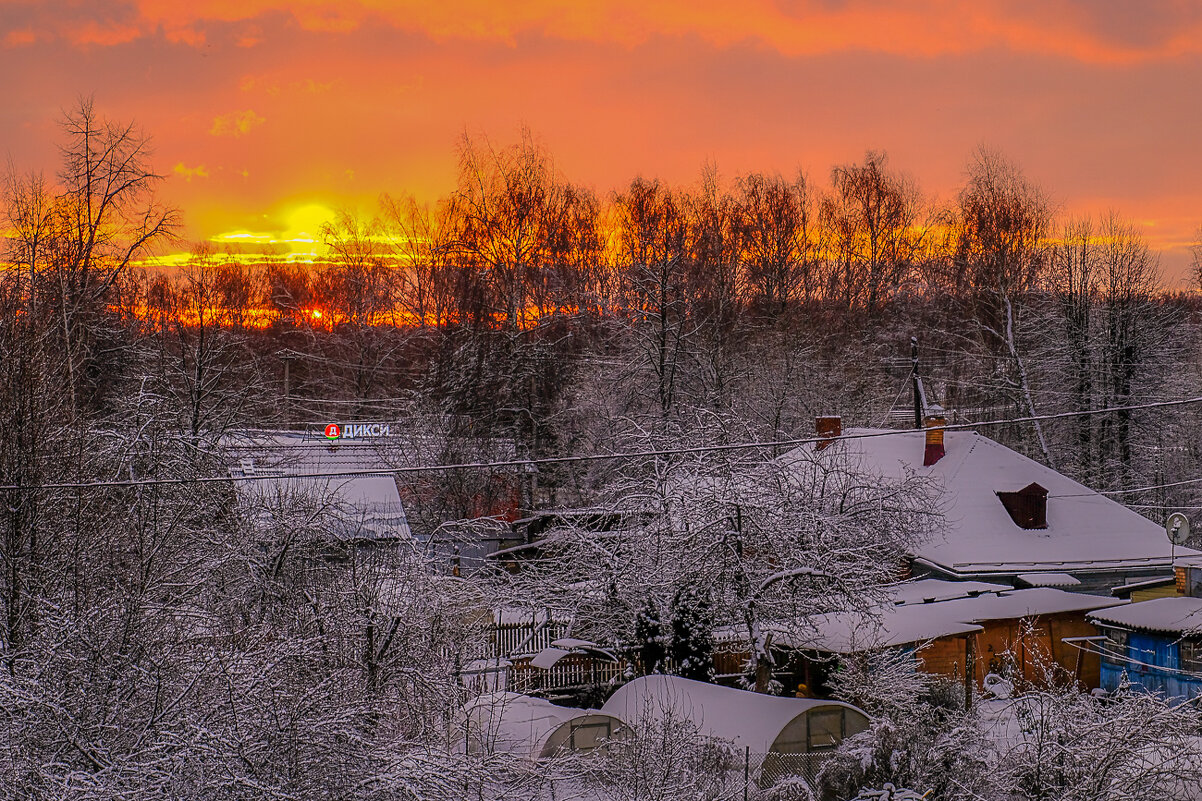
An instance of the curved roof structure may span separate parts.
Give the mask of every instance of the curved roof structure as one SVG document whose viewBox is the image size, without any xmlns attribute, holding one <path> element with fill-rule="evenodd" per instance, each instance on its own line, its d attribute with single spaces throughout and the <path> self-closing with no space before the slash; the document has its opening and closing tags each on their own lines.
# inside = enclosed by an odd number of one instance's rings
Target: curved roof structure
<svg viewBox="0 0 1202 801">
<path fill-rule="evenodd" d="M 549 757 L 561 750 L 587 751 L 603 746 L 606 741 L 620 735 L 626 725 L 616 716 L 597 710 L 587 710 L 558 706 L 546 700 L 509 692 L 485 694 L 466 704 L 464 725 L 468 750 L 511 753 L 529 759 Z"/>
<path fill-rule="evenodd" d="M 808 717 L 813 713 L 838 711 L 846 722 L 846 732 L 841 728 L 838 738 L 867 726 L 867 716 L 854 706 L 833 700 L 806 699 L 766 695 L 672 676 L 652 675 L 636 679 L 621 687 L 602 707 L 602 712 L 630 721 L 681 719 L 691 721 L 705 735 L 730 742 L 738 749 L 750 748 L 752 752 L 796 753 L 808 749 L 798 744 L 805 740 Z"/>
</svg>

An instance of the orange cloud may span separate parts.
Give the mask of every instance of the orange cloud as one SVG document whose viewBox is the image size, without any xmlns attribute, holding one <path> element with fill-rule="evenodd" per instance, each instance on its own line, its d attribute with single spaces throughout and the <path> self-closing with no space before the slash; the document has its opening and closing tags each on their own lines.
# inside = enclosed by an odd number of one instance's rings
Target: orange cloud
<svg viewBox="0 0 1202 801">
<path fill-rule="evenodd" d="M 17 47 L 29 45 L 35 42 L 37 37 L 32 29 L 22 29 L 18 30 L 13 30 L 4 36 L 3 43 L 5 47 Z"/>
<path fill-rule="evenodd" d="M 199 165 L 195 167 L 188 167 L 183 162 L 179 162 L 173 168 L 173 172 L 183 177 L 186 182 L 190 182 L 194 177 L 199 178 L 209 178 L 209 173 L 206 165 Z"/>
<path fill-rule="evenodd" d="M 266 122 L 266 118 L 258 114 L 252 109 L 241 111 L 219 116 L 214 119 L 210 132 L 212 136 L 231 136 L 238 139 Z"/>
<path fill-rule="evenodd" d="M 243 22 L 271 13 L 287 14 L 300 26 L 310 31 L 346 32 L 379 22 L 441 40 L 450 38 L 513 42 L 521 35 L 540 35 L 558 39 L 638 45 L 655 36 L 696 37 L 719 48 L 750 41 L 791 56 L 859 50 L 925 57 L 998 48 L 1063 57 L 1090 63 L 1130 63 L 1202 54 L 1202 16 L 1179 4 L 1143 6 L 1132 27 L 1144 26 L 1140 34 L 1125 30 L 1107 30 L 1109 17 L 1119 18 L 1109 3 L 1080 0 L 1051 0 L 1043 3 L 1008 0 L 981 0 L 971 3 L 930 0 L 901 4 L 877 0 L 850 0 L 836 5 L 820 0 L 666 0 L 654 3 L 636 0 L 567 4 L 554 0 L 451 0 L 441 3 L 413 0 L 203 0 L 185 4 L 172 0 L 138 0 L 143 32 L 183 30 L 202 21 Z"/>
<path fill-rule="evenodd" d="M 92 20 L 67 31 L 67 37 L 74 44 L 78 46 L 113 46 L 131 42 L 141 37 L 144 33 L 143 29 L 136 25 L 120 24 L 105 24 Z"/>
</svg>

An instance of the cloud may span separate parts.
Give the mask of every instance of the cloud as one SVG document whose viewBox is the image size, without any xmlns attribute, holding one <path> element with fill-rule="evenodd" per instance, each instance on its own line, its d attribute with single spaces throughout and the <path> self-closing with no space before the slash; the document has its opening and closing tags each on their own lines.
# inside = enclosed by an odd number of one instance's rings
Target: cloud
<svg viewBox="0 0 1202 801">
<path fill-rule="evenodd" d="M 1139 4 L 1139 14 L 1117 14 L 1117 0 L 978 0 L 972 3 L 924 0 L 901 4 L 884 0 L 746 0 L 738 4 L 723 0 L 611 0 L 607 2 L 568 4 L 555 0 L 449 0 L 438 4 L 422 0 L 194 0 L 132 0 L 138 28 L 146 36 L 162 31 L 170 40 L 200 43 L 196 35 L 182 33 L 207 22 L 268 24 L 272 17 L 289 17 L 296 25 L 313 32 L 344 33 L 383 23 L 400 30 L 421 33 L 437 41 L 452 39 L 516 42 L 522 36 L 542 36 L 554 39 L 638 45 L 658 36 L 693 37 L 720 48 L 749 42 L 793 57 L 859 50 L 922 57 L 999 49 L 1058 56 L 1090 63 L 1130 63 L 1202 54 L 1202 10 L 1171 0 L 1148 0 Z M 240 35 L 242 45 L 259 41 L 258 31 Z M 114 42 L 123 41 L 115 30 L 111 36 Z"/>
<path fill-rule="evenodd" d="M 26 46 L 34 43 L 37 39 L 36 35 L 32 29 L 27 28 L 9 31 L 4 37 L 3 41 L 4 47 L 15 47 Z"/>
<path fill-rule="evenodd" d="M 190 183 L 193 178 L 209 178 L 208 168 L 204 164 L 193 167 L 188 167 L 183 162 L 179 162 L 173 168 L 173 172 L 183 177 L 185 181 Z"/>
<path fill-rule="evenodd" d="M 971 4 L 939 0 L 915 0 L 903 4 L 888 0 L 688 0 L 608 0 L 604 2 L 567 4 L 557 0 L 447 0 L 438 4 L 422 0 L 148 0 L 95 0 L 87 5 L 86 22 L 79 24 L 80 8 L 66 0 L 43 2 L 37 25 L 81 45 L 123 44 L 135 38 L 161 36 L 169 41 L 194 46 L 205 44 L 204 26 L 220 22 L 237 26 L 230 43 L 250 48 L 284 26 L 337 35 L 385 26 L 442 41 L 450 39 L 515 43 L 524 37 L 637 46 L 658 37 L 692 38 L 718 49 L 748 43 L 794 57 L 842 52 L 876 52 L 923 58 L 999 49 L 1052 56 L 1094 64 L 1127 64 L 1202 55 L 1202 6 L 1171 0 L 1043 0 L 975 0 Z"/>
<path fill-rule="evenodd" d="M 70 29 L 65 32 L 66 37 L 75 45 L 83 47 L 94 46 L 107 47 L 124 44 L 134 41 L 141 37 L 144 33 L 143 29 L 135 24 L 124 24 L 120 22 L 88 20 Z"/>
<path fill-rule="evenodd" d="M 217 116 L 214 120 L 209 133 L 214 136 L 228 136 L 239 138 L 265 123 L 266 118 L 258 114 L 253 110 L 248 109 L 243 111 Z"/>
</svg>

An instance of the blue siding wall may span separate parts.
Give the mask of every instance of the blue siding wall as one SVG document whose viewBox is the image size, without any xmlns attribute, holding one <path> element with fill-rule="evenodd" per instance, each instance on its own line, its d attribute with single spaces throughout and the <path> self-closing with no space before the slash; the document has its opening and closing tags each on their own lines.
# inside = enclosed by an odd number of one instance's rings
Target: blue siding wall
<svg viewBox="0 0 1202 801">
<path fill-rule="evenodd" d="M 1181 699 L 1202 695 L 1202 678 L 1183 676 L 1173 671 L 1179 668 L 1179 653 L 1175 639 L 1166 635 L 1131 632 L 1128 636 L 1127 656 L 1131 661 L 1127 664 L 1117 664 L 1109 659 L 1103 659 L 1101 667 L 1101 686 L 1111 692 L 1119 686 L 1124 670 L 1133 689 L 1141 689 L 1148 692 Z"/>
</svg>

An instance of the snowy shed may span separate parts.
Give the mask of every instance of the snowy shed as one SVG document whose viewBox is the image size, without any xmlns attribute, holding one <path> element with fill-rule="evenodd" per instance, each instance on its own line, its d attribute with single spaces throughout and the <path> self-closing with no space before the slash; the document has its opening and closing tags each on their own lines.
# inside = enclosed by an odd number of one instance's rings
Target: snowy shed
<svg viewBox="0 0 1202 801">
<path fill-rule="evenodd" d="M 1125 683 L 1172 698 L 1191 698 L 1202 696 L 1202 598 L 1182 596 L 1160 598 L 1093 612 L 1089 617 L 1105 634 L 1091 643 L 1102 656 L 1101 686 L 1113 692 Z"/>
<path fill-rule="evenodd" d="M 928 464 L 925 433 L 854 428 L 818 451 L 808 444 L 781 457 L 785 461 L 845 459 L 853 468 L 895 479 L 910 475 L 929 478 L 935 489 L 946 522 L 933 538 L 913 546 L 910 555 L 913 574 L 944 578 L 1001 581 L 1014 585 L 1072 587 L 1074 591 L 1106 590 L 1123 582 L 1171 574 L 1174 549 L 1162 527 L 1113 500 L 974 431 L 945 431 L 943 453 Z M 1176 556 L 1195 555 L 1193 550 L 1176 547 Z"/>
<path fill-rule="evenodd" d="M 465 744 L 469 753 L 508 753 L 521 758 L 535 760 L 566 751 L 586 752 L 605 747 L 608 742 L 625 736 L 626 728 L 623 721 L 608 711 L 586 710 L 559 706 L 547 700 L 509 692 L 500 692 L 480 696 L 465 705 L 463 723 Z"/>
<path fill-rule="evenodd" d="M 864 730 L 868 724 L 868 717 L 854 706 L 837 701 L 771 696 L 672 676 L 655 675 L 638 678 L 622 687 L 602 706 L 602 711 L 636 724 L 643 721 L 685 720 L 695 725 L 701 734 L 732 744 L 738 750 L 748 749 L 755 754 L 803 754 L 820 752 L 836 747 L 844 738 Z"/>
</svg>

